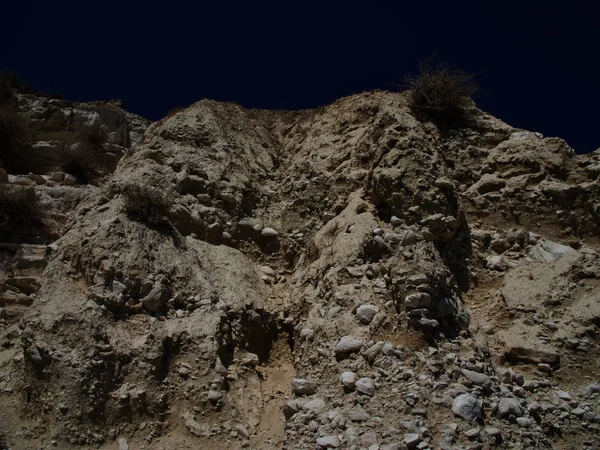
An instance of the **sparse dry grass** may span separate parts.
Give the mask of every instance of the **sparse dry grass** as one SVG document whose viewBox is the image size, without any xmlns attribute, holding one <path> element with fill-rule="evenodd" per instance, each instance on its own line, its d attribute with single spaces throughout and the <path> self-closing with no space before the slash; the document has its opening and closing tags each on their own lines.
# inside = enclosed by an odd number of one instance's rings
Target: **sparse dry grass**
<svg viewBox="0 0 600 450">
<path fill-rule="evenodd" d="M 421 120 L 430 120 L 442 129 L 461 127 L 465 120 L 465 108 L 470 105 L 473 97 L 478 89 L 473 77 L 475 76 L 455 68 L 446 63 L 435 63 L 429 60 L 421 63 L 418 75 L 408 76 L 406 80 L 410 91 L 410 106 L 415 116 Z"/>
<path fill-rule="evenodd" d="M 170 203 L 167 197 L 163 192 L 157 188 L 131 184 L 123 187 L 122 192 L 124 199 L 123 209 L 130 218 L 157 228 L 164 228 L 169 225 L 168 218 L 170 207 Z"/>
</svg>

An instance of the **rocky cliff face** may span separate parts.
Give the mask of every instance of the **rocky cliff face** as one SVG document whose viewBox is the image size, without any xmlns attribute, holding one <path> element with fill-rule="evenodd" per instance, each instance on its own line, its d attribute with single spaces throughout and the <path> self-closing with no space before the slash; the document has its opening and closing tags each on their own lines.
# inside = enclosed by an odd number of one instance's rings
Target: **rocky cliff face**
<svg viewBox="0 0 600 450">
<path fill-rule="evenodd" d="M 65 219 L 53 242 L 3 245 L 0 425 L 10 448 L 70 447 L 117 448 L 355 448 L 595 448 L 598 444 L 600 396 L 597 335 L 600 324 L 598 154 L 576 156 L 564 141 L 513 128 L 473 107 L 468 127 L 442 136 L 434 125 L 415 120 L 403 94 L 376 91 L 345 98 L 321 109 L 297 112 L 259 111 L 205 100 L 149 126 L 112 104 L 75 105 L 21 97 L 22 111 L 44 137 L 47 169 L 66 143 L 65 130 L 99 120 L 109 128 L 109 149 L 124 148 L 113 173 L 94 186 L 74 185 L 78 197 L 63 208 Z M 131 184 L 156 188 L 170 199 L 167 227 L 154 227 L 129 217 L 123 207 L 126 188 Z M 62 184 L 31 174 L 38 195 L 61 199 Z M 26 177 L 10 174 L 8 183 L 19 183 Z"/>
</svg>

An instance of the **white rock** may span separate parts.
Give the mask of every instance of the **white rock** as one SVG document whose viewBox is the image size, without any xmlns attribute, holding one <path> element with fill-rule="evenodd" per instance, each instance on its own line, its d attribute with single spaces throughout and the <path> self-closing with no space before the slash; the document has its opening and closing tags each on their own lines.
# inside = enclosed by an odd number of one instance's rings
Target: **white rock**
<svg viewBox="0 0 600 450">
<path fill-rule="evenodd" d="M 523 416 L 524 411 L 520 404 L 519 400 L 515 398 L 501 398 L 498 404 L 498 413 L 500 417 L 504 417 L 508 415 L 512 414 L 517 417 Z"/>
<path fill-rule="evenodd" d="M 291 383 L 292 389 L 294 393 L 301 395 L 310 395 L 316 393 L 316 385 L 315 383 L 302 378 L 294 378 Z"/>
<path fill-rule="evenodd" d="M 309 411 L 312 411 L 318 414 L 325 412 L 326 408 L 326 404 L 324 400 L 320 398 L 316 398 L 314 399 L 309 401 L 301 405 L 301 409 Z"/>
<path fill-rule="evenodd" d="M 314 330 L 309 328 L 305 328 L 301 330 L 300 335 L 301 339 L 304 340 L 312 340 L 314 337 Z"/>
<path fill-rule="evenodd" d="M 362 340 L 355 338 L 351 336 L 343 336 L 338 342 L 335 347 L 335 352 L 337 356 L 340 356 L 346 354 L 352 353 L 359 352 L 364 344 Z"/>
<path fill-rule="evenodd" d="M 469 421 L 473 421 L 480 417 L 482 413 L 482 402 L 473 395 L 468 393 L 457 396 L 454 400 L 452 410 L 454 414 L 464 419 Z"/>
<path fill-rule="evenodd" d="M 365 324 L 369 324 L 373 319 L 375 315 L 379 312 L 379 307 L 370 304 L 360 305 L 356 312 L 356 316 L 360 323 Z"/>
<path fill-rule="evenodd" d="M 369 378 L 364 377 L 359 379 L 355 382 L 355 387 L 357 391 L 365 395 L 372 396 L 374 393 L 374 387 L 373 380 Z"/>
<path fill-rule="evenodd" d="M 214 403 L 215 403 L 222 399 L 223 395 L 219 392 L 214 390 L 210 390 L 207 395 L 209 400 L 210 401 Z"/>
<path fill-rule="evenodd" d="M 356 373 L 350 371 L 346 371 L 341 374 L 341 375 L 340 379 L 345 388 L 350 389 L 354 389 L 357 380 L 357 376 Z"/>
<path fill-rule="evenodd" d="M 422 439 L 418 433 L 409 433 L 404 436 L 404 442 L 405 444 L 409 449 L 416 448 L 418 444 L 422 441 Z"/>
<path fill-rule="evenodd" d="M 390 222 L 393 227 L 399 226 L 402 225 L 403 221 L 395 215 L 391 217 Z"/>
<path fill-rule="evenodd" d="M 278 232 L 275 229 L 268 227 L 264 228 L 263 228 L 261 232 L 261 235 L 267 237 L 274 237 L 278 236 Z"/>
<path fill-rule="evenodd" d="M 341 442 L 337 436 L 326 436 L 318 438 L 317 438 L 316 442 L 319 447 L 323 449 L 332 448 L 338 448 L 341 446 Z"/>
</svg>

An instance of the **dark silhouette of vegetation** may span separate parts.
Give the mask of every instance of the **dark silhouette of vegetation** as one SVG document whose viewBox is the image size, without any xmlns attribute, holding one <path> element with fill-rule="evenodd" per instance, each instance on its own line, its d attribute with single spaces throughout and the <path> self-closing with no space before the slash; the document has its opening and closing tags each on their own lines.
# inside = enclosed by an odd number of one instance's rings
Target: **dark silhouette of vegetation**
<svg viewBox="0 0 600 450">
<path fill-rule="evenodd" d="M 4 73 L 0 72 L 0 106 L 4 106 L 4 105 L 12 103 L 14 99 L 14 95 L 9 81 Z"/>
<path fill-rule="evenodd" d="M 42 224 L 42 214 L 34 188 L 30 187 L 3 185 L 0 191 L 0 241 L 5 242 L 22 242 L 24 238 L 29 237 L 41 230 Z"/>
<path fill-rule="evenodd" d="M 62 165 L 62 171 L 74 176 L 79 183 L 88 184 L 92 183 L 101 175 L 98 171 L 94 156 L 81 147 L 68 151 L 67 162 Z"/>
<path fill-rule="evenodd" d="M 478 90 L 473 75 L 452 67 L 446 63 L 427 60 L 420 63 L 418 75 L 412 75 L 405 78 L 410 91 L 409 96 L 411 109 L 417 118 L 424 121 L 428 120 L 433 122 L 443 131 L 452 128 L 458 128 L 464 125 L 467 118 L 464 110 L 471 105 L 473 96 Z"/>
<path fill-rule="evenodd" d="M 80 136 L 80 140 L 83 145 L 93 150 L 101 150 L 103 146 L 108 140 L 108 133 L 106 128 L 96 123 L 95 125 L 85 128 L 81 131 Z"/>
<path fill-rule="evenodd" d="M 15 172 L 24 171 L 26 159 L 25 153 L 28 148 L 28 132 L 23 120 L 17 113 L 17 104 L 15 96 L 9 80 L 4 74 L 0 72 L 0 165 L 9 172 Z"/>
<path fill-rule="evenodd" d="M 66 162 L 62 167 L 63 171 L 72 175 L 81 183 L 87 184 L 92 183 L 102 175 L 101 169 L 104 155 L 103 150 L 104 145 L 108 140 L 108 133 L 105 127 L 98 125 L 94 125 L 83 130 L 79 135 L 79 145 L 69 150 L 66 158 Z"/>
<path fill-rule="evenodd" d="M 125 186 L 122 190 L 124 201 L 124 210 L 129 217 L 135 220 L 156 228 L 170 228 L 168 218 L 170 207 L 170 203 L 166 195 L 160 189 L 152 187 L 131 184 Z"/>
</svg>

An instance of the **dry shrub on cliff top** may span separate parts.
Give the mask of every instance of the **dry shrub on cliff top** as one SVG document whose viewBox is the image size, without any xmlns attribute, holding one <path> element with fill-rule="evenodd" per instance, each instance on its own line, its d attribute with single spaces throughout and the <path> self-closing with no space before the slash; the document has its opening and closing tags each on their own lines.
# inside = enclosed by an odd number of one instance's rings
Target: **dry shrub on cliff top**
<svg viewBox="0 0 600 450">
<path fill-rule="evenodd" d="M 163 228 L 168 226 L 168 216 L 170 208 L 170 204 L 166 195 L 161 190 L 153 187 L 130 184 L 123 187 L 122 192 L 124 200 L 123 209 L 129 217 L 135 220 L 157 228 Z"/>
<path fill-rule="evenodd" d="M 478 91 L 473 75 L 452 67 L 446 63 L 437 63 L 430 60 L 420 62 L 419 75 L 410 75 L 406 79 L 410 92 L 410 106 L 414 114 L 421 120 L 431 120 L 442 130 L 459 127 L 465 123 L 465 110 L 472 102 L 473 95 Z"/>
</svg>

